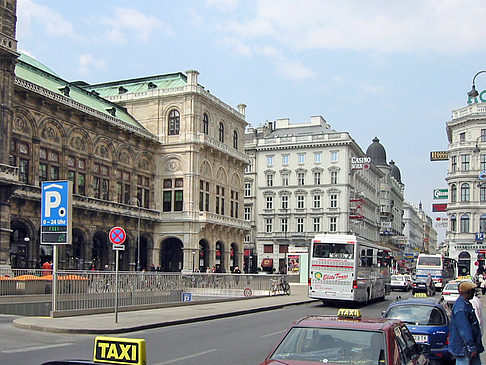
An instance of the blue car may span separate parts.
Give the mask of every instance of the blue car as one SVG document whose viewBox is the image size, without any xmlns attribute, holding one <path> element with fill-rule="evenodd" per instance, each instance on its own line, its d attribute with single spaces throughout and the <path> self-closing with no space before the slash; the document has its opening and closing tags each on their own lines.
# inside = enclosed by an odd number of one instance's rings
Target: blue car
<svg viewBox="0 0 486 365">
<path fill-rule="evenodd" d="M 430 352 L 425 355 L 431 360 L 438 360 L 446 362 L 452 359 L 452 355 L 447 351 L 447 341 L 449 333 L 449 326 L 450 320 L 447 310 L 436 300 L 420 298 L 397 301 L 389 305 L 383 316 L 386 318 L 391 318 L 398 319 L 406 323 L 407 327 L 412 334 L 416 343 L 427 344 L 430 346 Z"/>
</svg>

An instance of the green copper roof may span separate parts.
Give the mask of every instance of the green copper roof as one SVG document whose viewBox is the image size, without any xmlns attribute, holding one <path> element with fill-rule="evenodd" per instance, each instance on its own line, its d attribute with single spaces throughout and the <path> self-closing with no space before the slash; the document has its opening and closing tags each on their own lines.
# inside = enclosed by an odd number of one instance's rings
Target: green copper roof
<svg viewBox="0 0 486 365">
<path fill-rule="evenodd" d="M 123 108 L 78 86 L 62 79 L 48 68 L 32 58 L 25 55 L 21 54 L 16 65 L 15 73 L 18 78 L 25 80 L 52 92 L 62 95 L 74 101 L 101 113 L 107 116 L 113 117 L 134 127 L 142 129 L 144 133 L 150 133 L 135 119 Z M 66 95 L 63 89 L 67 86 L 69 89 L 69 95 Z M 115 115 L 111 114 L 114 110 Z"/>
<path fill-rule="evenodd" d="M 108 97 L 126 93 L 135 93 L 161 89 L 167 89 L 185 86 L 187 83 L 187 79 L 185 75 L 181 73 L 175 73 L 171 74 L 161 75 L 126 80 L 123 80 L 99 84 L 85 86 L 85 89 L 92 91 L 96 91 L 101 97 Z"/>
</svg>

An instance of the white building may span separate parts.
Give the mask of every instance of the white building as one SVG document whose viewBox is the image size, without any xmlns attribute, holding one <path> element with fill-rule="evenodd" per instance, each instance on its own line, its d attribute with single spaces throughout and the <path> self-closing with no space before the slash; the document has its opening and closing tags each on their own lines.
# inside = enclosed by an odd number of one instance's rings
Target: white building
<svg viewBox="0 0 486 365">
<path fill-rule="evenodd" d="M 245 174 L 245 219 L 254 222 L 253 233 L 247 237 L 246 246 L 255 257 L 255 250 L 259 259 L 253 263 L 267 271 L 285 271 L 285 260 L 288 251 L 297 251 L 303 247 L 308 247 L 315 234 L 332 232 L 341 233 L 354 233 L 375 242 L 379 242 L 380 218 L 380 202 L 379 198 L 380 182 L 383 174 L 367 157 L 360 147 L 347 132 L 338 132 L 332 129 L 321 116 L 313 116 L 309 123 L 291 124 L 289 119 L 279 119 L 256 129 L 250 128 L 245 138 L 245 152 L 250 156 L 251 162 Z"/>
<path fill-rule="evenodd" d="M 450 222 L 446 237 L 446 241 L 449 247 L 450 257 L 458 260 L 460 274 L 465 275 L 469 274 L 473 275 L 485 269 L 484 253 L 486 252 L 486 246 L 484 239 L 486 232 L 486 103 L 472 103 L 465 107 L 452 112 L 452 119 L 446 123 L 449 143 L 448 153 L 449 163 L 449 171 L 446 179 L 449 190 L 449 200 L 447 208 L 447 214 Z"/>
</svg>

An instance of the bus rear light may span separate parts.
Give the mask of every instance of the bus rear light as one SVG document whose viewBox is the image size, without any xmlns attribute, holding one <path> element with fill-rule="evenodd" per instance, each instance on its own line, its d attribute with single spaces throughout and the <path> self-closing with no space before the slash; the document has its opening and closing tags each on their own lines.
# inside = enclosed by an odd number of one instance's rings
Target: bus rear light
<svg viewBox="0 0 486 365">
<path fill-rule="evenodd" d="M 309 276 L 308 281 L 308 286 L 311 286 L 311 279 Z"/>
<path fill-rule="evenodd" d="M 439 277 L 438 282 L 442 283 L 442 278 L 440 278 Z"/>
<path fill-rule="evenodd" d="M 353 280 L 353 289 L 357 289 L 358 288 L 357 281 L 358 280 Z"/>
</svg>

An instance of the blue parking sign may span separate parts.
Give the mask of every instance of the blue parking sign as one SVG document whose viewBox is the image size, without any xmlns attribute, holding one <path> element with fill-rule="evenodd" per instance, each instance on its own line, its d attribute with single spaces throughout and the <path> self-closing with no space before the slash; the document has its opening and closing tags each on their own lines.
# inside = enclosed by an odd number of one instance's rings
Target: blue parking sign
<svg viewBox="0 0 486 365">
<path fill-rule="evenodd" d="M 41 244 L 71 244 L 72 211 L 72 182 L 68 181 L 48 181 L 42 182 L 41 189 Z"/>
</svg>

